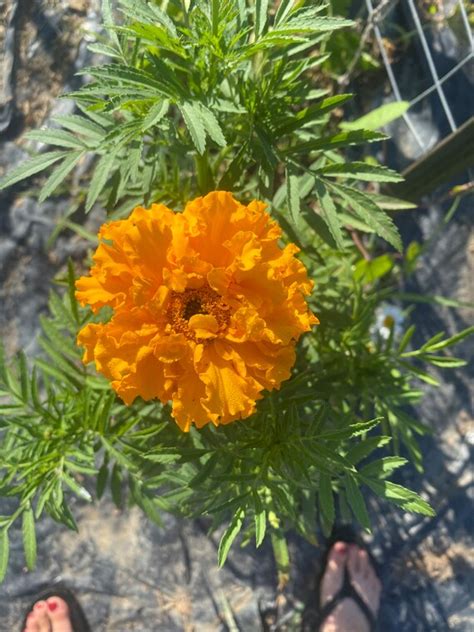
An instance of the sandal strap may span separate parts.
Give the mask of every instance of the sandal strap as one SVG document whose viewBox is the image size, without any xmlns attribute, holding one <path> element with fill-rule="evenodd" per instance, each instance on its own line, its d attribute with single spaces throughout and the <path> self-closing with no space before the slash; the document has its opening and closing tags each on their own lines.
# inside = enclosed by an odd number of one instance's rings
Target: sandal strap
<svg viewBox="0 0 474 632">
<path fill-rule="evenodd" d="M 342 600 L 347 599 L 352 599 L 357 605 L 367 620 L 369 626 L 370 632 L 375 632 L 376 621 L 372 611 L 352 585 L 347 568 L 344 568 L 344 580 L 343 585 L 333 598 L 326 603 L 320 610 L 319 621 L 320 619 L 319 630 L 327 618 Z"/>
</svg>

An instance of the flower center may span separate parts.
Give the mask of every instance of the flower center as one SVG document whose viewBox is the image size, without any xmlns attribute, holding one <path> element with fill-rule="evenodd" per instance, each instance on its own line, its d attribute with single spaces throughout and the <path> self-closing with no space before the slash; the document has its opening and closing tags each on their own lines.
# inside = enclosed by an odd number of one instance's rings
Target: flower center
<svg viewBox="0 0 474 632">
<path fill-rule="evenodd" d="M 213 316 L 217 322 L 218 329 L 218 333 L 224 332 L 228 325 L 230 318 L 230 307 L 219 294 L 207 286 L 197 289 L 188 289 L 183 292 L 171 292 L 167 310 L 168 321 L 175 332 L 183 333 L 188 338 L 196 340 L 195 331 L 189 327 L 189 320 L 194 316 L 199 314 Z"/>
</svg>

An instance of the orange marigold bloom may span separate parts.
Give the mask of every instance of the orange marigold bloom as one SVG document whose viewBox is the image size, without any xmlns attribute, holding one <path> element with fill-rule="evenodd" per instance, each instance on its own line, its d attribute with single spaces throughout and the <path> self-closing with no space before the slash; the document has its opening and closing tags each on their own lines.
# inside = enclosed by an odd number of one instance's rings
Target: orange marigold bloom
<svg viewBox="0 0 474 632">
<path fill-rule="evenodd" d="M 216 425 L 251 416 L 263 390 L 277 388 L 288 378 L 295 359 L 294 345 L 302 333 L 319 321 L 309 310 L 304 297 L 311 292 L 312 286 L 303 264 L 293 256 L 300 250 L 292 243 L 283 248 L 278 244 L 282 231 L 265 210 L 265 204 L 257 200 L 243 206 L 227 192 L 216 191 L 187 203 L 183 213 L 176 213 L 161 204 L 153 204 L 150 209 L 136 207 L 127 220 L 113 221 L 102 226 L 99 232 L 100 243 L 93 257 L 94 263 L 89 275 L 78 279 L 76 297 L 82 305 L 90 305 L 94 313 L 104 306 L 113 308 L 113 316 L 106 324 L 88 324 L 79 333 L 77 343 L 85 347 L 84 362 L 94 361 L 97 369 L 107 377 L 122 400 L 129 405 L 138 395 L 147 400 L 157 398 L 164 403 L 172 400 L 172 413 L 181 429 L 187 432 L 193 422 L 199 428 L 211 421 Z"/>
</svg>

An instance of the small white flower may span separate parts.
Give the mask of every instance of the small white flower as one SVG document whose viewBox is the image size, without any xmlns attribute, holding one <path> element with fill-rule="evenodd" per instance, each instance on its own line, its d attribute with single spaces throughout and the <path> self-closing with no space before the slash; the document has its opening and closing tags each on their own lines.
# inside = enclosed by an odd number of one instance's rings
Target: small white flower
<svg viewBox="0 0 474 632">
<path fill-rule="evenodd" d="M 376 309 L 375 316 L 376 316 L 375 321 L 371 328 L 371 332 L 372 336 L 386 340 L 390 337 L 392 330 L 394 339 L 400 338 L 403 332 L 403 328 L 405 319 L 402 309 L 395 305 L 383 303 Z"/>
</svg>

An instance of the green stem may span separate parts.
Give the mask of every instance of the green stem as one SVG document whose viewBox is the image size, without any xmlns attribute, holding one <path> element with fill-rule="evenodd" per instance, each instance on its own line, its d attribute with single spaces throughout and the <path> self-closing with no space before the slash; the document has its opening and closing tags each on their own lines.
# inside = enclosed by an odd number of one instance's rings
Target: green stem
<svg viewBox="0 0 474 632">
<path fill-rule="evenodd" d="M 215 189 L 215 182 L 209 162 L 207 150 L 203 155 L 196 154 L 195 158 L 198 188 L 200 194 L 204 195 Z"/>
</svg>

